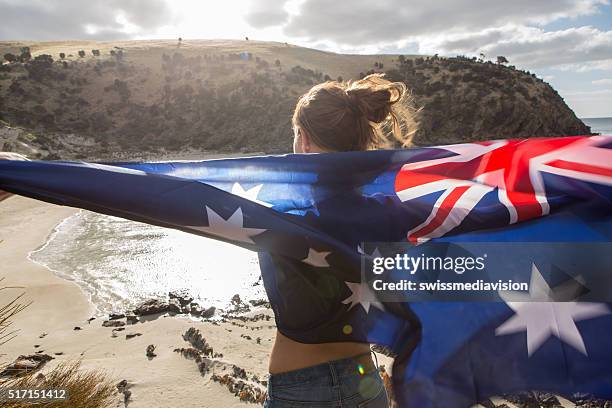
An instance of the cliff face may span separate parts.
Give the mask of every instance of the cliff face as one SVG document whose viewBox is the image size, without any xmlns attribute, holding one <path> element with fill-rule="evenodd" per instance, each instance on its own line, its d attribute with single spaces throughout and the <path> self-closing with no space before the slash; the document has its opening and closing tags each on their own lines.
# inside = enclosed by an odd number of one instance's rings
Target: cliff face
<svg viewBox="0 0 612 408">
<path fill-rule="evenodd" d="M 169 42 L 127 42 L 118 47 L 108 43 L 30 43 L 33 59 L 6 63 L 0 67 L 0 120 L 29 130 L 27 143 L 52 156 L 88 158 L 114 157 L 118 151 L 125 154 L 146 152 L 154 154 L 171 151 L 202 150 L 287 152 L 291 149 L 292 136 L 290 118 L 298 96 L 315 84 L 330 79 L 354 79 L 372 72 L 385 72 L 390 79 L 405 82 L 412 91 L 414 102 L 421 110 L 418 115 L 419 128 L 413 141 L 416 146 L 498 138 L 587 134 L 591 131 L 574 114 L 548 84 L 527 73 L 500 65 L 461 58 L 338 55 L 283 44 L 234 41 L 217 42 L 201 41 L 179 47 Z M 0 53 L 15 52 L 22 44 L 0 43 Z M 19 149 L 21 139 L 5 140 L 5 148 Z"/>
<path fill-rule="evenodd" d="M 415 144 L 420 145 L 504 138 L 521 138 L 537 136 L 576 135 L 590 134 L 590 129 L 578 118 L 551 86 L 534 75 L 506 66 L 464 58 L 417 57 L 413 59 L 401 59 L 398 67 L 387 71 L 387 76 L 391 79 L 405 82 L 411 88 L 417 104 L 423 108 L 419 116 L 419 128 L 414 139 Z"/>
</svg>

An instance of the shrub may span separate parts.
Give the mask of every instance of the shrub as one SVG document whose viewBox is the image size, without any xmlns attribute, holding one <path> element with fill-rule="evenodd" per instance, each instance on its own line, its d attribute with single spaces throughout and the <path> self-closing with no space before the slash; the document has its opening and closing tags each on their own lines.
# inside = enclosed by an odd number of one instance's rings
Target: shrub
<svg viewBox="0 0 612 408">
<path fill-rule="evenodd" d="M 4 59 L 8 62 L 10 63 L 15 62 L 18 60 L 18 57 L 15 55 L 11 53 L 8 53 L 4 54 Z"/>
<path fill-rule="evenodd" d="M 81 57 L 81 58 L 85 57 L 86 54 L 84 50 L 79 50 L 78 53 L 79 57 Z"/>
<path fill-rule="evenodd" d="M 31 54 L 28 47 L 28 50 L 22 52 L 19 58 L 21 62 L 26 62 L 30 60 L 31 58 Z M 26 46 L 25 48 L 27 48 Z"/>
</svg>

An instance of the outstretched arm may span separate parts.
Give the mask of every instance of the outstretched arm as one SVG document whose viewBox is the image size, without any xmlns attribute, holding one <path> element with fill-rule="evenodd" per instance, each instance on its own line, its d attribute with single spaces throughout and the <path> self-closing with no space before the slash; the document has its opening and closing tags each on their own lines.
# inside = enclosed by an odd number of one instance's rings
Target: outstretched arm
<svg viewBox="0 0 612 408">
<path fill-rule="evenodd" d="M 16 153 L 8 152 L 0 152 L 0 160 L 26 160 L 28 159 L 24 156 Z M 13 194 L 0 190 L 0 202 L 12 195 Z"/>
</svg>

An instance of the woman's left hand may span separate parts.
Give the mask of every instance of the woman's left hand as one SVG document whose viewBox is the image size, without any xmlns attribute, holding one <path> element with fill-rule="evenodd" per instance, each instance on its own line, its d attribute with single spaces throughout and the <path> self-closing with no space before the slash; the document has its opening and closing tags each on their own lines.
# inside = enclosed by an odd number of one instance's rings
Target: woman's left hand
<svg viewBox="0 0 612 408">
<path fill-rule="evenodd" d="M 0 152 L 0 160 L 28 160 L 26 157 L 20 154 L 9 152 Z M 0 190 L 0 201 L 1 201 L 7 198 L 13 194 Z"/>
</svg>

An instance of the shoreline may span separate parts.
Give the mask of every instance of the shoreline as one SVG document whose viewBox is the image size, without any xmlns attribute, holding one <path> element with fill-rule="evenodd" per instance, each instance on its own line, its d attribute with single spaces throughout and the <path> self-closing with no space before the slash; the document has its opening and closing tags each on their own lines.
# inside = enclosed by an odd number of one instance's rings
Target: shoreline
<svg viewBox="0 0 612 408">
<path fill-rule="evenodd" d="M 72 279 L 66 274 L 54 269 L 47 265 L 34 259 L 33 255 L 38 252 L 43 251 L 48 246 L 60 229 L 69 219 L 83 210 L 72 208 L 72 212 L 68 214 L 52 228 L 42 244 L 36 248 L 29 251 L 26 257 L 28 261 L 47 270 L 55 276 L 62 280 L 73 284 L 78 288 L 81 295 L 90 304 L 92 316 L 102 315 L 102 313 L 92 301 L 91 297 L 86 292 L 84 289 L 76 280 Z"/>
<path fill-rule="evenodd" d="M 233 374 L 239 369 L 247 373 L 249 379 L 243 380 L 253 389 L 266 390 L 262 383 L 267 377 L 267 363 L 275 332 L 271 310 L 258 308 L 238 318 L 227 317 L 219 321 L 200 321 L 163 315 L 148 316 L 135 324 L 124 324 L 120 327 L 104 327 L 102 318 L 90 320 L 96 310 L 77 283 L 60 277 L 48 268 L 29 259 L 29 254 L 43 247 L 59 223 L 79 210 L 14 196 L 2 202 L 0 210 L 0 258 L 4 260 L 0 273 L 0 277 L 4 277 L 3 286 L 18 286 L 22 289 L 0 291 L 0 304 L 5 304 L 24 291 L 23 303 L 32 301 L 31 305 L 14 318 L 13 329 L 18 329 L 17 338 L 0 347 L 0 352 L 4 355 L 0 362 L 10 363 L 20 355 L 47 354 L 54 358 L 39 371 L 44 374 L 62 362 L 81 360 L 82 369 L 102 370 L 116 381 L 127 380 L 131 392 L 130 407 L 232 407 L 259 406 L 252 404 L 246 405 L 229 390 L 229 385 L 218 381 L 227 374 L 235 382 L 241 380 Z M 183 336 L 190 328 L 197 329 L 217 354 L 214 358 L 207 359 L 207 371 L 203 374 L 197 364 L 178 350 L 191 347 Z M 147 359 L 146 350 L 149 344 L 155 345 L 156 358 Z M 124 396 L 117 394 L 118 404 Z"/>
</svg>

